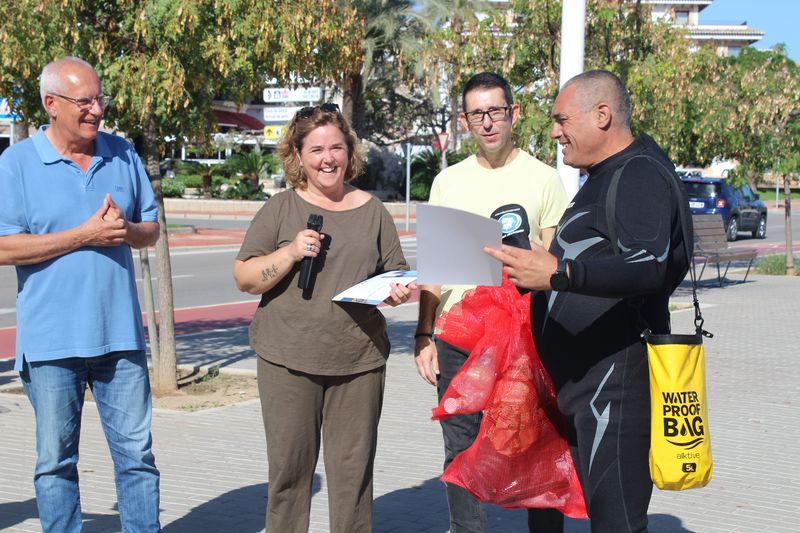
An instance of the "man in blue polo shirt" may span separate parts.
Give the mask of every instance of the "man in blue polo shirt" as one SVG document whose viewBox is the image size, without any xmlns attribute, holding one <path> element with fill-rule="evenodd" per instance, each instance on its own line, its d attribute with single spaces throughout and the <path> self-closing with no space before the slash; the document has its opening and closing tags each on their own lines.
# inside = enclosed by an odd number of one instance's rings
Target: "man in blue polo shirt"
<svg viewBox="0 0 800 533">
<path fill-rule="evenodd" d="M 80 532 L 81 517 L 77 466 L 81 416 L 87 384 L 93 392 L 114 465 L 119 510 L 123 531 L 159 531 L 159 473 L 155 465 L 150 431 L 151 401 L 141 317 L 136 288 L 131 248 L 151 246 L 158 238 L 157 210 L 147 175 L 134 149 L 122 138 L 97 131 L 110 98 L 103 94 L 95 68 L 82 60 L 68 56 L 46 65 L 40 77 L 41 99 L 51 121 L 33 136 L 8 148 L 0 157 L 0 265 L 15 265 L 18 276 L 16 366 L 36 415 L 37 453 L 34 482 L 43 531 Z"/>
</svg>

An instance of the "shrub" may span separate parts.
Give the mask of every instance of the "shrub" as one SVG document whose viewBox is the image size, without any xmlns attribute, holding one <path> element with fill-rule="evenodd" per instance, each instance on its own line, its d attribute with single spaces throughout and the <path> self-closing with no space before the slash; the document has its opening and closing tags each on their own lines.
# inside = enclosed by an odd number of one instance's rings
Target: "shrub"
<svg viewBox="0 0 800 533">
<path fill-rule="evenodd" d="M 176 174 L 175 181 L 180 181 L 187 188 L 195 188 L 200 189 L 203 185 L 203 180 L 201 175 L 197 174 Z"/>
<path fill-rule="evenodd" d="M 397 155 L 394 151 L 365 142 L 365 147 L 368 147 L 366 158 L 362 173 L 352 182 L 356 187 L 366 190 L 392 190 L 397 191 L 404 189 L 405 179 L 405 163 L 403 158 Z"/>
<path fill-rule="evenodd" d="M 769 255 L 761 257 L 756 264 L 755 269 L 756 273 L 770 275 L 786 275 L 786 254 L 777 254 L 775 255 Z M 800 256 L 794 256 L 795 270 L 795 275 L 800 275 Z"/>
<path fill-rule="evenodd" d="M 195 174 L 199 174 L 205 165 L 202 163 L 196 161 L 184 160 L 179 160 L 174 162 L 174 171 L 176 176 L 185 175 Z"/>
<path fill-rule="evenodd" d="M 254 186 L 252 181 L 242 176 L 239 180 L 231 180 L 230 186 L 221 193 L 221 198 L 228 199 L 258 200 L 261 201 L 266 200 L 270 196 L 262 189 L 261 185 Z"/>
<path fill-rule="evenodd" d="M 176 179 L 166 179 L 162 181 L 162 190 L 164 198 L 181 198 L 185 191 L 185 185 L 180 181 Z"/>
<path fill-rule="evenodd" d="M 431 186 L 436 175 L 440 172 L 441 158 L 441 151 L 429 149 L 416 155 L 413 159 L 411 165 L 411 183 L 410 192 L 412 199 L 425 201 L 429 198 Z M 467 158 L 471 154 L 464 152 L 447 152 L 447 161 L 450 166 L 455 164 Z"/>
</svg>

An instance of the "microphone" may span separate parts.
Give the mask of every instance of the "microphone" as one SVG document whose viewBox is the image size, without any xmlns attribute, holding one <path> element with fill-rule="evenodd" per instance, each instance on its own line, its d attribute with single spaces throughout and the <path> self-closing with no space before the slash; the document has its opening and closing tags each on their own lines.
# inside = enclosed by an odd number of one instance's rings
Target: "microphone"
<svg viewBox="0 0 800 533">
<path fill-rule="evenodd" d="M 298 281 L 298 287 L 304 291 L 308 290 L 311 280 L 311 276 L 314 257 L 304 257 L 301 262 L 300 275 Z M 307 229 L 311 229 L 319 233 L 322 229 L 323 217 L 320 215 L 311 213 L 309 216 L 307 223 Z"/>
</svg>

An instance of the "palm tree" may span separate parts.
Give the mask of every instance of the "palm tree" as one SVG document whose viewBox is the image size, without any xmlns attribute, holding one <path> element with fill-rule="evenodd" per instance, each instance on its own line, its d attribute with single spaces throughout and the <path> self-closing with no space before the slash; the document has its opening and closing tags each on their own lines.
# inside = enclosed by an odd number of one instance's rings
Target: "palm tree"
<svg viewBox="0 0 800 533">
<path fill-rule="evenodd" d="M 250 152 L 243 152 L 235 154 L 228 158 L 225 162 L 226 167 L 230 170 L 232 174 L 241 174 L 245 180 L 249 181 L 253 189 L 259 188 L 259 181 L 262 177 L 266 177 L 271 169 L 272 156 L 255 151 Z"/>
<path fill-rule="evenodd" d="M 361 64 L 354 64 L 352 70 L 344 74 L 342 86 L 343 94 L 343 114 L 349 119 L 358 137 L 366 136 L 365 125 L 366 106 L 364 98 L 365 84 L 370 83 L 374 75 L 379 75 L 382 67 L 395 70 L 404 63 L 413 63 L 417 51 L 422 46 L 424 29 L 427 24 L 421 10 L 415 8 L 415 3 L 411 0 L 358 0 L 352 3 L 356 8 L 360 17 L 366 22 L 366 31 L 361 43 L 363 54 Z"/>
<path fill-rule="evenodd" d="M 249 199 L 262 199 L 264 195 L 261 190 L 260 179 L 269 177 L 269 175 L 277 169 L 277 160 L 270 154 L 264 154 L 259 151 L 253 151 L 251 152 L 243 152 L 235 154 L 227 159 L 224 164 L 231 175 L 241 175 L 242 183 L 248 185 L 237 187 L 237 194 Z"/>
</svg>

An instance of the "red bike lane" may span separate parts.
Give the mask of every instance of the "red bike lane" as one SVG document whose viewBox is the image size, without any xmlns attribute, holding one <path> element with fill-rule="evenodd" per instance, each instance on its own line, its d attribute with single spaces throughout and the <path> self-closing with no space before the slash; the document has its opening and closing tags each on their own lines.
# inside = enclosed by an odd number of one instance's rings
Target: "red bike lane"
<svg viewBox="0 0 800 533">
<path fill-rule="evenodd" d="M 204 306 L 181 308 L 175 310 L 175 332 L 177 336 L 250 325 L 249 324 L 258 304 L 258 300 L 254 300 Z M 15 345 L 16 327 L 0 328 L 0 360 L 15 357 Z M 147 333 L 146 319 L 143 313 L 142 318 Z M 158 323 L 158 313 L 156 313 L 156 320 Z"/>
</svg>

